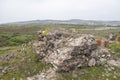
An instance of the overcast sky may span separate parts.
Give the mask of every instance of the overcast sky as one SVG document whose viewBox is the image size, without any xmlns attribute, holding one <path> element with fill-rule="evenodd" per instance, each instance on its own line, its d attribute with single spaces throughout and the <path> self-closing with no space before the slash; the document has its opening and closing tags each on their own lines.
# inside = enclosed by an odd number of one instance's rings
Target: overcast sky
<svg viewBox="0 0 120 80">
<path fill-rule="evenodd" d="M 0 0 L 0 23 L 13 22 L 19 21 L 36 20 L 55 19 L 59 20 L 74 19 L 94 20 L 119 20 L 120 22 L 120 0 Z"/>
</svg>

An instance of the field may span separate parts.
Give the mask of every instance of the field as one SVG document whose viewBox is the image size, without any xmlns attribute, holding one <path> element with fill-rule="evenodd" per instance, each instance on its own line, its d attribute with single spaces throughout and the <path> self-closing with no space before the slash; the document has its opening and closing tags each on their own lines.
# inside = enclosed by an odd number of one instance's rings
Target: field
<svg viewBox="0 0 120 80">
<path fill-rule="evenodd" d="M 36 40 L 38 39 L 37 35 L 37 31 L 42 30 L 49 29 L 49 31 L 55 31 L 60 29 L 66 30 L 71 33 L 80 34 L 91 34 L 95 36 L 97 38 L 105 38 L 107 39 L 109 34 L 112 33 L 117 36 L 120 35 L 120 28 L 114 29 L 104 29 L 107 27 L 103 25 L 83 25 L 65 24 L 27 24 L 23 25 L 13 24 L 8 24 L 6 25 L 0 25 L 0 71 L 1 69 L 0 76 L 0 80 L 12 80 L 14 79 L 19 80 L 23 80 L 27 77 L 35 75 L 39 72 L 43 70 L 46 70 L 52 67 L 52 65 L 51 64 L 47 65 L 38 59 L 37 54 L 36 56 L 32 50 L 32 41 Z M 107 68 L 110 66 L 97 66 L 95 67 L 91 67 L 79 69 L 73 71 L 67 72 L 58 73 L 59 77 L 58 76 L 58 80 L 120 80 L 120 68 L 114 67 Z M 113 57 L 118 58 L 120 58 L 120 43 L 113 43 L 108 46 L 109 49 L 111 49 Z M 12 55 L 14 56 L 11 56 Z"/>
</svg>

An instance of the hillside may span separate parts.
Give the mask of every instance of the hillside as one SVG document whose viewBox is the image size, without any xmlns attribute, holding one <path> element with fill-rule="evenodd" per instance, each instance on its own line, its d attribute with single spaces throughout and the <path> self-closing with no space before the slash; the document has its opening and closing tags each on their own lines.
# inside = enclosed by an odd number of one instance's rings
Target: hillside
<svg viewBox="0 0 120 80">
<path fill-rule="evenodd" d="M 120 28 L 106 28 L 105 26 L 101 25 L 97 25 L 95 26 L 91 25 L 87 25 L 65 24 L 23 24 L 25 25 L 10 24 L 0 25 L 0 79 L 3 80 L 27 80 L 25 79 L 32 80 L 37 80 L 36 77 L 39 80 L 46 80 L 45 78 L 49 79 L 47 80 L 51 80 L 54 76 L 56 80 L 96 80 L 96 78 L 99 80 L 119 80 L 120 78 L 120 68 L 118 67 L 120 56 L 120 42 L 116 42 L 115 38 L 120 35 Z M 112 32 L 114 36 L 115 34 L 114 43 L 110 43 L 107 47 L 97 46 L 96 41 L 94 40 L 98 39 L 109 40 L 109 34 L 111 34 Z M 38 32 L 42 31 L 44 30 L 48 30 L 48 35 L 47 33 L 46 37 L 42 37 Z M 107 59 L 107 63 L 112 64 L 110 65 L 106 65 L 106 61 Z M 103 61 L 103 63 L 99 63 L 99 61 Z"/>
<path fill-rule="evenodd" d="M 80 20 L 80 19 L 71 19 L 71 20 L 31 20 L 31 21 L 21 21 L 21 22 L 14 22 L 14 23 L 12 23 L 12 24 L 80 24 L 80 25 L 109 25 L 109 26 L 120 26 L 120 21 L 97 21 L 97 20 Z M 11 24 L 11 23 L 10 24 Z"/>
</svg>

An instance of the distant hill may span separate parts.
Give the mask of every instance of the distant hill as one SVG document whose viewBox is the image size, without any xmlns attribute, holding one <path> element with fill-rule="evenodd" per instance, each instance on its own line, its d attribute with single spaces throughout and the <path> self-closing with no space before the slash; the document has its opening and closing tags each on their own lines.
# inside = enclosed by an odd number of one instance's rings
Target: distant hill
<svg viewBox="0 0 120 80">
<path fill-rule="evenodd" d="M 76 19 L 73 19 L 69 20 L 33 20 L 29 21 L 15 22 L 9 24 L 75 24 L 88 25 L 105 25 L 116 26 L 120 26 L 120 21 L 103 21 L 89 20 L 84 20 Z"/>
</svg>

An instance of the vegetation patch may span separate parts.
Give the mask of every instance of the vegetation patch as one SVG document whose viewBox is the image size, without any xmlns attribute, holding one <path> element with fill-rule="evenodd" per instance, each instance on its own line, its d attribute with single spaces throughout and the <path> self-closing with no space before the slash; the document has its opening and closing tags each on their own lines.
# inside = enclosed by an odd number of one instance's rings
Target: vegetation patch
<svg viewBox="0 0 120 80">
<path fill-rule="evenodd" d="M 6 72 L 0 79 L 5 80 L 9 80 L 7 79 L 12 80 L 14 78 L 18 80 L 23 79 L 27 78 L 25 77 L 36 75 L 40 71 L 48 69 L 53 66 L 51 64 L 47 64 L 47 65 L 38 60 L 36 55 L 33 53 L 32 52 L 31 46 L 29 45 L 25 47 L 20 46 L 22 47 L 17 47 L 14 49 L 10 51 L 16 52 L 15 54 L 17 54 L 17 56 L 11 59 L 7 62 L 2 62 L 1 60 L 1 66 L 4 67 L 9 67 L 7 66 L 11 67 L 11 69 L 7 71 Z M 22 51 L 18 52 L 15 51 L 20 50 Z M 22 49 L 24 48 L 25 50 Z"/>
<path fill-rule="evenodd" d="M 90 67 L 81 69 L 77 69 L 74 71 L 68 72 L 58 73 L 58 80 L 97 80 L 95 79 L 100 80 L 119 80 L 120 78 L 120 73 L 119 75 L 120 69 L 118 68 L 114 68 L 116 69 L 109 71 L 111 70 L 107 70 L 104 66 L 98 66 L 96 67 Z"/>
<path fill-rule="evenodd" d="M 110 51 L 114 51 L 113 54 L 114 55 L 117 57 L 120 57 L 120 42 L 115 42 L 117 43 L 113 43 L 109 45 L 109 48 L 112 50 Z"/>
</svg>

